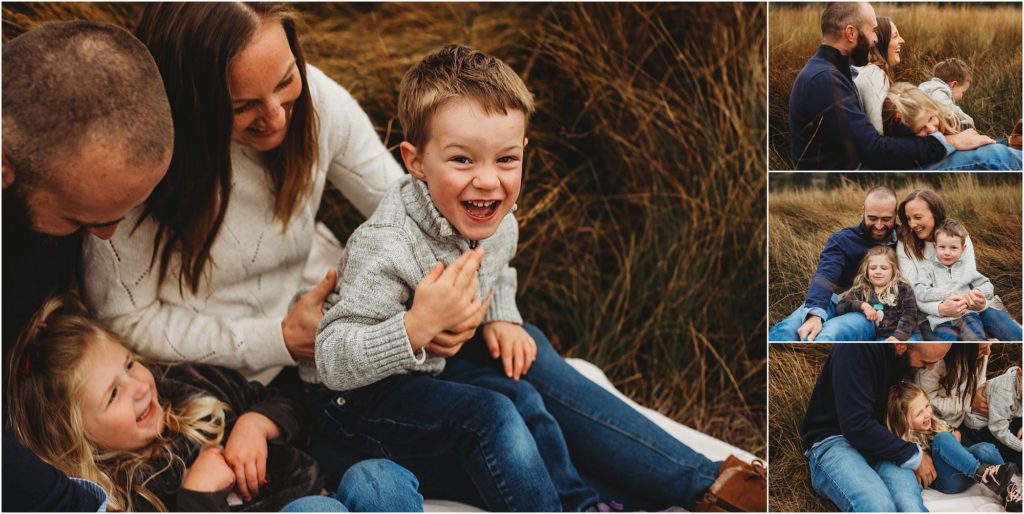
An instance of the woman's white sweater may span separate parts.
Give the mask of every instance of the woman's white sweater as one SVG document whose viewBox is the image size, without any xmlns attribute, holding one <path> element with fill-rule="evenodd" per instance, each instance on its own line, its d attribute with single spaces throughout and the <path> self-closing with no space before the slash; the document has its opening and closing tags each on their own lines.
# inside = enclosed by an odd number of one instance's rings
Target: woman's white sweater
<svg viewBox="0 0 1024 514">
<path fill-rule="evenodd" d="M 179 289 L 179 255 L 172 256 L 164 284 L 157 283 L 158 264 L 150 265 L 157 224 L 149 217 L 134 228 L 142 209 L 135 209 L 108 242 L 89 236 L 84 246 L 83 271 L 84 298 L 92 311 L 141 355 L 163 361 L 190 361 L 221 365 L 241 371 L 248 379 L 269 383 L 285 365 L 296 365 L 285 346 L 280 324 L 295 293 L 299 290 L 303 268 L 312 248 L 316 217 L 326 180 L 330 180 L 365 217 L 372 213 L 392 181 L 403 175 L 402 169 L 383 145 L 367 115 L 347 91 L 315 67 L 307 66 L 307 79 L 319 124 L 318 159 L 314 166 L 313 190 L 285 228 L 273 215 L 274 197 L 268 177 L 255 151 L 232 143 L 232 190 L 223 225 L 212 248 L 210 260 L 196 294 L 186 286 Z"/>
</svg>

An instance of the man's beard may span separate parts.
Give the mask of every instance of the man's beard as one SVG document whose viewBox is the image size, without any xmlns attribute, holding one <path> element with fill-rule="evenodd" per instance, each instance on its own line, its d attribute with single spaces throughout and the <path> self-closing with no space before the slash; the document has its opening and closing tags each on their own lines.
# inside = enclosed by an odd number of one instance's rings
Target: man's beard
<svg viewBox="0 0 1024 514">
<path fill-rule="evenodd" d="M 870 44 L 862 32 L 859 31 L 857 45 L 852 50 L 850 54 L 850 61 L 852 65 L 860 67 L 868 64 L 871 47 Z"/>
<path fill-rule="evenodd" d="M 27 191 L 16 181 L 2 191 L 3 215 L 3 219 L 2 224 L 4 232 L 23 234 L 30 232 L 32 228 L 32 224 L 26 199 L 26 195 Z"/>
</svg>

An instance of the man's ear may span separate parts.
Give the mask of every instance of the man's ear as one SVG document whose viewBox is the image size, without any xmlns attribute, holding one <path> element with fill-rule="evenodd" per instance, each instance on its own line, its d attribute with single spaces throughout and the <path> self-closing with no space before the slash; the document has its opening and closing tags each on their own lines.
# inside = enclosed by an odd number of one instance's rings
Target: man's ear
<svg viewBox="0 0 1024 514">
<path fill-rule="evenodd" d="M 893 343 L 894 351 L 895 349 L 896 354 L 901 356 L 907 352 L 908 348 L 907 343 L 896 342 L 898 343 Z"/>
<path fill-rule="evenodd" d="M 426 181 L 426 178 L 423 169 L 421 157 L 417 148 L 407 141 L 403 141 L 400 145 L 400 151 L 407 170 L 415 179 Z"/>
<path fill-rule="evenodd" d="M 4 149 L 0 148 L 0 156 L 2 156 L 2 189 L 6 189 L 14 182 L 15 176 L 15 171 L 11 165 L 8 162 L 6 158 L 6 153 Z"/>
</svg>

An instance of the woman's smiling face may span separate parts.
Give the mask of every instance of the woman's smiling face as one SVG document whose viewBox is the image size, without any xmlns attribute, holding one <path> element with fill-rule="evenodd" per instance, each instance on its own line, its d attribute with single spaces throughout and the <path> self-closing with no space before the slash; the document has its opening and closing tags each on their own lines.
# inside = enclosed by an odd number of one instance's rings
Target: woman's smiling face
<svg viewBox="0 0 1024 514">
<path fill-rule="evenodd" d="M 303 84 L 284 29 L 279 21 L 268 20 L 261 23 L 250 41 L 231 61 L 228 71 L 228 86 L 231 97 L 234 116 L 232 134 L 232 141 L 263 153 L 277 148 L 285 139 L 294 105 L 302 92 Z"/>
<path fill-rule="evenodd" d="M 935 224 L 935 220 L 927 202 L 919 198 L 915 198 L 905 204 L 904 211 L 906 215 L 908 227 L 918 239 L 925 241 L 931 240 Z"/>
<path fill-rule="evenodd" d="M 891 29 L 891 36 L 888 44 L 888 48 L 886 58 L 887 62 L 892 66 L 893 66 L 899 63 L 901 59 L 901 47 L 905 41 L 900 35 L 895 24 L 890 21 Z"/>
</svg>

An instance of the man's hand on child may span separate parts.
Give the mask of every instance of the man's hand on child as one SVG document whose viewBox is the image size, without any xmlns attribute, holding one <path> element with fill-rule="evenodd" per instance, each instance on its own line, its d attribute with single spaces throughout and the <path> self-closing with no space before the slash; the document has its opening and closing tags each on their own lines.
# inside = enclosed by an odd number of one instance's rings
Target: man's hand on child
<svg viewBox="0 0 1024 514">
<path fill-rule="evenodd" d="M 951 295 L 941 302 L 938 307 L 939 315 L 946 317 L 960 317 L 967 311 L 967 303 L 964 297 L 957 295 Z"/>
<path fill-rule="evenodd" d="M 323 317 L 323 305 L 327 296 L 334 291 L 337 280 L 337 271 L 333 269 L 328 271 L 323 280 L 308 292 L 301 296 L 281 322 L 283 336 L 286 347 L 294 359 L 300 359 L 313 360 L 315 355 L 315 339 L 318 326 Z"/>
<path fill-rule="evenodd" d="M 440 357 L 451 357 L 458 353 L 466 341 L 471 340 L 490 307 L 493 294 L 493 289 L 487 295 L 475 315 L 461 324 L 443 331 L 436 336 L 426 347 L 427 352 Z"/>
<path fill-rule="evenodd" d="M 971 150 L 989 144 L 996 143 L 991 137 L 979 134 L 975 129 L 966 129 L 957 134 L 945 135 L 946 141 L 956 149 L 960 151 L 967 150 Z"/>
<path fill-rule="evenodd" d="M 425 347 L 442 332 L 450 327 L 458 326 L 473 318 L 479 310 L 481 302 L 477 297 L 479 287 L 477 272 L 483 257 L 483 250 L 479 248 L 465 252 L 446 269 L 438 262 L 416 286 L 412 306 L 405 316 L 404 321 L 407 333 L 414 351 Z"/>
<path fill-rule="evenodd" d="M 235 473 L 225 461 L 221 446 L 212 446 L 202 450 L 189 468 L 183 480 L 181 487 L 187 490 L 205 493 L 209 493 L 221 491 L 233 485 L 235 481 Z"/>
<path fill-rule="evenodd" d="M 501 358 L 506 375 L 515 380 L 519 380 L 521 376 L 525 375 L 536 358 L 537 348 L 535 341 L 521 326 L 510 322 L 496 321 L 484 325 L 483 331 L 484 339 L 492 358 Z"/>
<path fill-rule="evenodd" d="M 928 451 L 923 451 L 920 466 L 915 470 L 915 474 L 919 483 L 923 488 L 927 488 L 935 480 L 937 473 L 932 457 Z"/>
<path fill-rule="evenodd" d="M 257 495 L 260 486 L 266 483 L 267 441 L 279 437 L 280 433 L 278 425 L 265 416 L 255 412 L 245 412 L 236 422 L 224 449 L 224 460 L 232 467 L 235 478 L 236 489 L 243 500 L 247 502 Z"/>
<path fill-rule="evenodd" d="M 862 302 L 861 307 L 862 311 L 866 318 L 870 321 L 874 321 L 878 318 L 878 313 L 876 309 L 871 305 L 866 302 Z"/>
<path fill-rule="evenodd" d="M 801 341 L 813 342 L 815 338 L 822 329 L 822 318 L 811 314 L 797 330 L 798 338 Z"/>
</svg>

